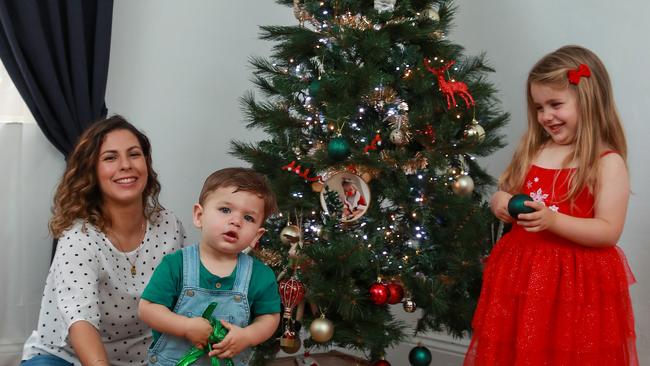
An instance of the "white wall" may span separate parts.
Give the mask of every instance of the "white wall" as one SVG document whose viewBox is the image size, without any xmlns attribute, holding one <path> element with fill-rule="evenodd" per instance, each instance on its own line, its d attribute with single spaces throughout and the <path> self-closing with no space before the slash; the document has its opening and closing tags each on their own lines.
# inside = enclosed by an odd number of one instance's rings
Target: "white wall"
<svg viewBox="0 0 650 366">
<path fill-rule="evenodd" d="M 235 138 L 255 142 L 263 138 L 262 132 L 245 130 L 240 111 L 239 98 L 248 90 L 253 90 L 248 59 L 251 55 L 266 56 L 270 54 L 270 43 L 258 40 L 258 24 L 293 24 L 293 16 L 290 9 L 276 4 L 272 1 L 227 1 L 197 0 L 180 2 L 172 0 L 137 1 L 115 0 L 111 56 L 107 93 L 108 113 L 119 113 L 145 131 L 152 141 L 154 166 L 159 174 L 162 187 L 161 202 L 180 216 L 192 240 L 199 239 L 191 224 L 191 209 L 198 196 L 204 179 L 215 169 L 243 164 L 228 154 L 229 142 Z"/>
<path fill-rule="evenodd" d="M 110 113 L 120 113 L 146 132 L 152 141 L 154 162 L 163 187 L 161 202 L 181 217 L 193 241 L 198 237 L 191 226 L 191 208 L 205 176 L 216 168 L 242 164 L 227 154 L 228 142 L 234 138 L 256 141 L 264 135 L 244 129 L 237 99 L 252 88 L 247 60 L 250 55 L 269 56 L 271 45 L 257 39 L 259 24 L 295 24 L 291 10 L 272 1 L 156 0 L 116 0 L 107 99 Z M 650 128 L 642 113 L 647 112 L 649 86 L 644 65 L 650 64 L 650 52 L 646 46 L 650 28 L 646 21 L 650 4 L 639 0 L 615 3 L 598 0 L 550 1 L 514 0 L 482 1 L 457 0 L 460 9 L 451 39 L 465 46 L 471 55 L 485 50 L 497 73 L 491 77 L 499 89 L 504 109 L 513 113 L 510 125 L 504 132 L 511 144 L 484 162 L 495 176 L 503 170 L 525 125 L 523 82 L 528 70 L 540 56 L 564 44 L 577 43 L 593 49 L 602 57 L 611 74 L 619 107 L 628 133 L 633 194 L 622 244 L 640 283 L 631 288 L 637 319 L 639 353 L 642 364 L 650 363 L 650 321 L 648 315 L 650 297 L 648 253 L 644 248 L 650 236 L 650 226 L 643 225 L 649 216 L 650 197 L 643 184 L 650 181 L 650 174 L 643 145 L 650 136 Z M 16 217 L 16 228 L 34 227 L 39 230 L 27 234 L 23 231 L 5 239 L 21 240 L 33 251 L 17 256 L 23 269 L 19 274 L 27 279 L 26 307 L 39 301 L 49 255 L 49 239 L 45 236 L 52 191 L 61 172 L 60 155 L 52 148 L 30 148 L 27 153 L 36 154 L 51 163 L 23 173 L 30 184 L 24 213 Z M 436 351 L 436 365 L 459 365 L 464 343 L 434 335 L 422 341 Z M 24 339 L 30 326 L 16 327 L 0 321 L 0 357 L 4 348 L 13 350 L 11 338 Z M 406 354 L 414 344 L 405 344 L 388 355 L 393 366 L 407 366 Z M 35 324 L 37 314 L 23 316 L 22 324 Z M 1 272 L 3 280 L 17 278 L 15 274 Z M 15 294 L 3 289 L 2 296 Z"/>
<path fill-rule="evenodd" d="M 614 93 L 627 135 L 632 192 L 625 228 L 620 243 L 639 282 L 631 288 L 638 338 L 637 345 L 641 364 L 650 364 L 650 273 L 648 245 L 650 241 L 650 227 L 647 220 L 650 215 L 650 194 L 646 188 L 650 180 L 647 148 L 650 137 L 647 109 L 650 105 L 650 85 L 647 69 L 650 64 L 650 50 L 647 46 L 650 27 L 646 17 L 650 12 L 650 3 L 638 0 L 614 3 L 600 0 L 547 1 L 517 0 L 482 1 L 460 0 L 455 3 L 461 8 L 451 38 L 464 46 L 471 55 L 485 50 L 496 72 L 491 77 L 499 89 L 504 108 L 512 113 L 512 119 L 506 133 L 511 145 L 493 155 L 486 163 L 492 174 L 497 175 L 504 169 L 525 126 L 525 80 L 530 67 L 543 55 L 565 44 L 578 44 L 590 48 L 600 56 L 608 69 L 614 88 Z"/>
</svg>

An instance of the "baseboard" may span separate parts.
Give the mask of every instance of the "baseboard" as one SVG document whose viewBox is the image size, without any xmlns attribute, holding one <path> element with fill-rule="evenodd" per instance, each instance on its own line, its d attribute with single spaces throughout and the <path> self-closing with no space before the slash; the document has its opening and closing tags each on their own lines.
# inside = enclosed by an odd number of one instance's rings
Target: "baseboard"
<svg viewBox="0 0 650 366">
<path fill-rule="evenodd" d="M 22 341 L 19 343 L 0 343 L 0 366 L 15 366 L 19 365 L 22 353 L 23 345 Z"/>
</svg>

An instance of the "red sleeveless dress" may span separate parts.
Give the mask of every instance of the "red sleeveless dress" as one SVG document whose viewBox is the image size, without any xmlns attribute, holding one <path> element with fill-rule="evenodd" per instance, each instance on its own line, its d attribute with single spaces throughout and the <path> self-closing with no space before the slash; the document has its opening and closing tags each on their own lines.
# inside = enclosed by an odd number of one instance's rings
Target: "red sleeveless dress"
<svg viewBox="0 0 650 366">
<path fill-rule="evenodd" d="M 504 235 L 493 249 L 486 263 L 481 294 L 473 320 L 473 335 L 463 366 L 525 366 L 620 366 L 638 365 L 635 341 L 633 313 L 627 286 L 635 282 L 622 251 L 619 247 L 593 248 L 580 245 L 548 232 L 529 233 L 515 223 L 511 231 Z M 594 196 L 586 189 L 582 190 L 572 207 L 568 201 L 557 201 L 567 193 L 567 180 L 573 169 L 547 169 L 532 165 L 521 191 L 552 209 L 573 216 L 586 218 L 593 217 Z"/>
</svg>

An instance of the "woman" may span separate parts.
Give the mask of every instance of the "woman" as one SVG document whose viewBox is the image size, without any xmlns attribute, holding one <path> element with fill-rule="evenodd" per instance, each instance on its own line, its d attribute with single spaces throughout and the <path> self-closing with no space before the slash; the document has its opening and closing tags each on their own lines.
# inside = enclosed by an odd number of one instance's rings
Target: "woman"
<svg viewBox="0 0 650 366">
<path fill-rule="evenodd" d="M 154 269 L 165 254 L 181 248 L 184 236 L 182 225 L 172 213 L 163 209 L 158 200 L 160 185 L 152 167 L 151 150 L 149 139 L 121 116 L 113 116 L 91 126 L 81 137 L 69 159 L 66 170 L 54 197 L 54 213 L 49 225 L 52 236 L 59 239 L 56 252 L 47 279 L 41 305 L 38 327 L 25 343 L 22 365 L 129 365 L 146 363 L 147 348 L 151 341 L 151 330 L 137 318 L 137 306 L 140 296 Z"/>
</svg>

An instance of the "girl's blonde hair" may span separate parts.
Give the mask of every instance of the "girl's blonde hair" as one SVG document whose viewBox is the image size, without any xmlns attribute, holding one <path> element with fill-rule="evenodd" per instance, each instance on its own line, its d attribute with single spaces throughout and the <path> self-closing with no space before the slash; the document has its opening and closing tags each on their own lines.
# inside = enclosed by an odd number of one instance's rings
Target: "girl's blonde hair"
<svg viewBox="0 0 650 366">
<path fill-rule="evenodd" d="M 66 169 L 54 196 L 53 215 L 49 223 L 49 228 L 54 238 L 60 237 L 64 230 L 70 228 L 76 219 L 81 219 L 86 223 L 90 223 L 102 231 L 111 224 L 110 219 L 102 210 L 103 206 L 102 194 L 97 177 L 96 168 L 99 158 L 100 148 L 106 136 L 111 132 L 118 130 L 127 130 L 134 134 L 140 143 L 146 161 L 148 172 L 147 182 L 142 197 L 145 218 L 150 219 L 153 214 L 163 209 L 158 200 L 159 193 L 161 188 L 157 178 L 157 174 L 152 168 L 151 146 L 147 137 L 135 127 L 118 114 L 94 123 L 81 135 L 73 151 L 68 159 Z"/>
<path fill-rule="evenodd" d="M 565 199 L 572 200 L 586 187 L 592 192 L 596 192 L 598 188 L 599 164 L 601 142 L 618 153 L 627 161 L 627 148 L 625 136 L 615 103 L 610 79 L 603 63 L 591 50 L 578 46 L 568 45 L 546 55 L 533 66 L 527 80 L 527 110 L 528 128 L 521 140 L 508 167 L 499 179 L 499 188 L 510 193 L 518 193 L 523 185 L 526 174 L 537 154 L 550 137 L 537 120 L 537 111 L 531 96 L 531 83 L 550 86 L 554 88 L 572 88 L 577 95 L 578 119 L 574 151 L 562 163 L 562 167 L 566 168 L 573 162 L 577 162 L 577 166 L 569 181 L 569 188 Z M 581 77 L 577 85 L 569 83 L 567 75 L 569 70 L 576 70 L 582 64 L 587 65 L 591 72 L 591 77 Z"/>
</svg>

